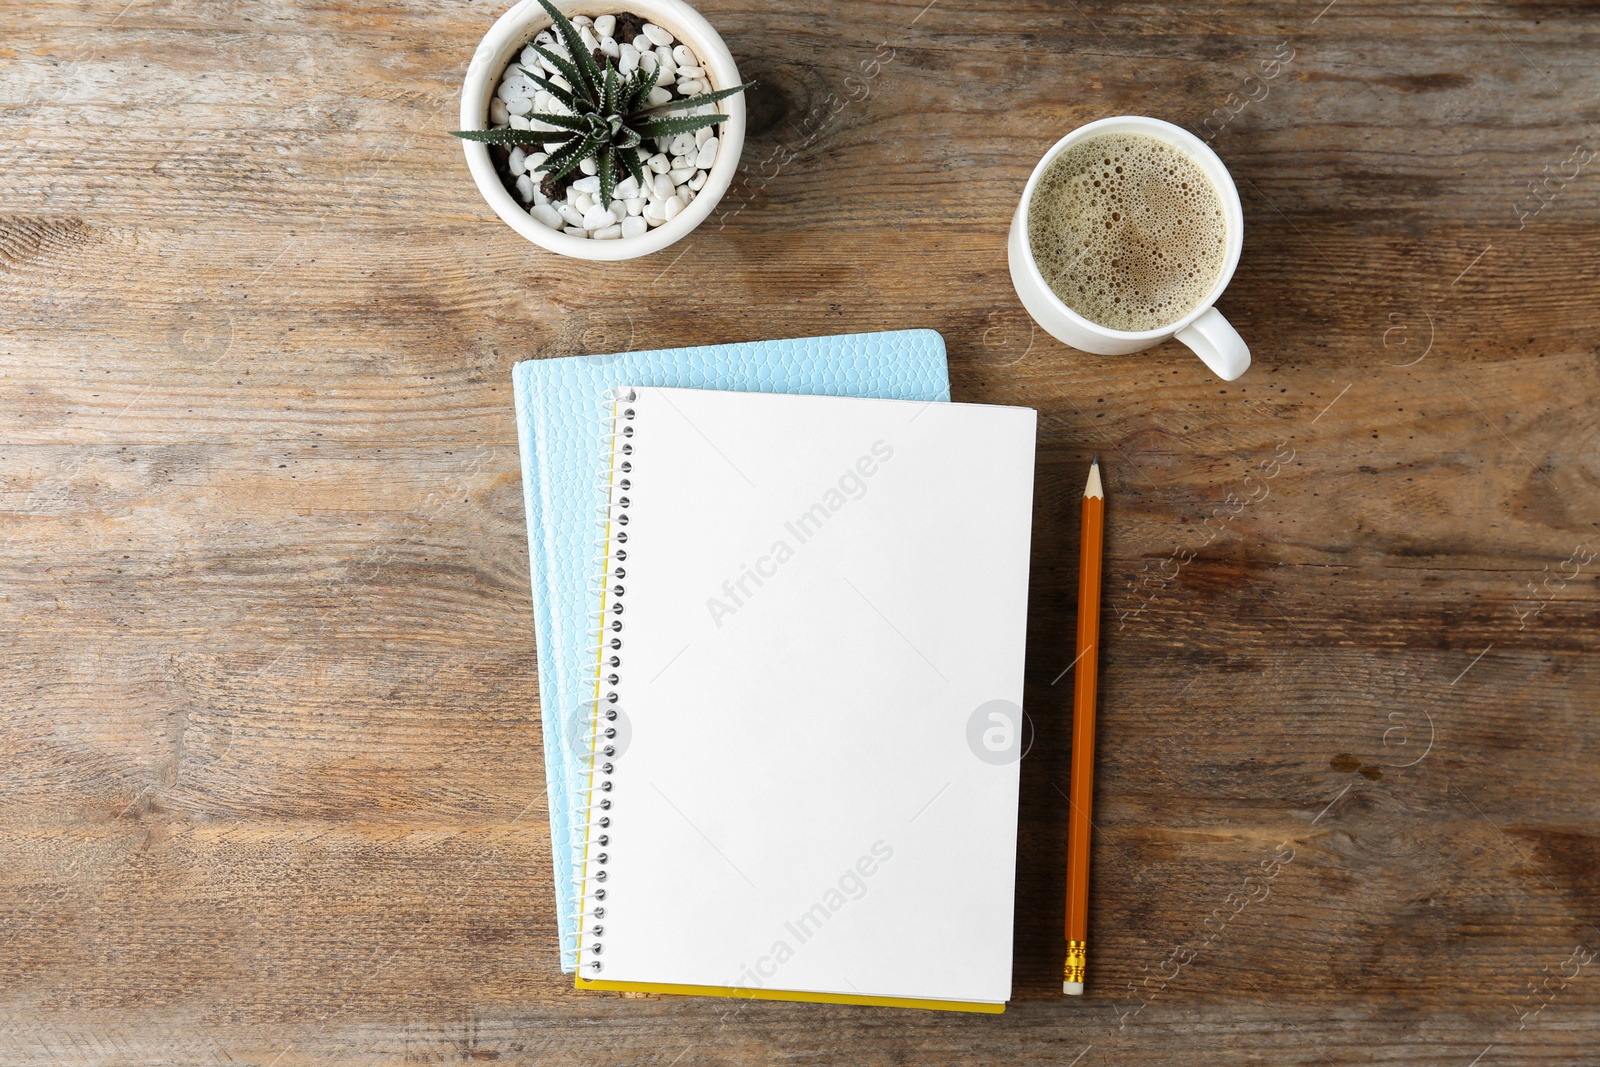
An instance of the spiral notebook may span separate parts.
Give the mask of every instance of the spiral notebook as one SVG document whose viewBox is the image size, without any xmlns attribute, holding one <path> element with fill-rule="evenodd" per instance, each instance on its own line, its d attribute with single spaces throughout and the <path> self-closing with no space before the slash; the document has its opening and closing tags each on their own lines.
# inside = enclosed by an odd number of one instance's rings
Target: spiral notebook
<svg viewBox="0 0 1600 1067">
<path fill-rule="evenodd" d="M 597 518 L 593 710 L 573 895 L 580 912 L 577 987 L 1001 1011 L 1010 994 L 1017 796 L 1035 429 L 1032 409 L 850 398 L 622 387 L 604 434 L 610 443 L 609 495 Z"/>
</svg>

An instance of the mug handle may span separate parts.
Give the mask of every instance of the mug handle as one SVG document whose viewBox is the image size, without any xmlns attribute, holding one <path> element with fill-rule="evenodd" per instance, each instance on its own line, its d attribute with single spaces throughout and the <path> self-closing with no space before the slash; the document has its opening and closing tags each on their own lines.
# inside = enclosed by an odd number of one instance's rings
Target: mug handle
<svg viewBox="0 0 1600 1067">
<path fill-rule="evenodd" d="M 1248 347 L 1240 335 L 1213 306 L 1205 310 L 1195 321 L 1174 336 L 1188 347 L 1223 381 L 1234 381 L 1250 367 L 1251 359 Z"/>
</svg>

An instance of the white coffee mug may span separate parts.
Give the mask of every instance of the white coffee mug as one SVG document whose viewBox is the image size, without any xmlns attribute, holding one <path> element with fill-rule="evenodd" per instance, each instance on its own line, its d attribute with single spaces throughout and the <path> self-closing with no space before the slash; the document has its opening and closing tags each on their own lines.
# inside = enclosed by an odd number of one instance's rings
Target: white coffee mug
<svg viewBox="0 0 1600 1067">
<path fill-rule="evenodd" d="M 1071 347 L 1105 356 L 1140 352 L 1174 337 L 1194 351 L 1218 377 L 1228 382 L 1240 377 L 1250 365 L 1249 349 L 1238 333 L 1213 306 L 1233 276 L 1242 251 L 1243 221 L 1239 193 L 1225 165 L 1207 145 L 1186 130 L 1167 122 L 1149 117 L 1119 116 L 1094 121 L 1069 133 L 1052 147 L 1033 170 L 1012 223 L 1007 245 L 1010 273 L 1019 299 L 1035 321 L 1048 333 Z M 1209 176 L 1219 195 L 1225 217 L 1226 251 L 1223 267 L 1212 290 L 1180 319 L 1156 329 L 1136 332 L 1112 329 L 1093 323 L 1063 302 L 1046 282 L 1032 254 L 1028 233 L 1028 217 L 1032 197 L 1045 171 L 1062 151 L 1091 135 L 1120 133 L 1144 135 L 1164 140 L 1193 160 Z"/>
</svg>

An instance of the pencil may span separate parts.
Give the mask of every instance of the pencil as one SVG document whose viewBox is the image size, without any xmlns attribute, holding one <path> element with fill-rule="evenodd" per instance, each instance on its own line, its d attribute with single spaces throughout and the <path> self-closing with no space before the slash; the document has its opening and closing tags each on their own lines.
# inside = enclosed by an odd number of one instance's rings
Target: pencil
<svg viewBox="0 0 1600 1067">
<path fill-rule="evenodd" d="M 1068 849 L 1065 931 L 1067 947 L 1063 978 L 1063 994 L 1081 995 L 1085 989 L 1087 917 L 1094 754 L 1096 694 L 1103 545 L 1104 497 L 1097 454 L 1091 464 L 1083 499 L 1072 747 L 1069 790 Z"/>
</svg>

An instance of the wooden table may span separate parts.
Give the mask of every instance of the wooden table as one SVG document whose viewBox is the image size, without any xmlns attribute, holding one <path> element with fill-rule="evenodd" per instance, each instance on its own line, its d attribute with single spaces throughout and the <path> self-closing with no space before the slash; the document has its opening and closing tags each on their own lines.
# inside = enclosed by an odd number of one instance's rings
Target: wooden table
<svg viewBox="0 0 1600 1067">
<path fill-rule="evenodd" d="M 735 220 L 643 261 L 591 266 L 537 252 L 489 214 L 451 138 L 464 63 L 501 4 L 132 2 L 82 6 L 18 0 L 0 45 L 5 131 L 0 147 L 0 611 L 5 637 L 0 924 L 0 1064 L 532 1064 L 1600 1064 L 1600 802 L 1596 778 L 1600 291 L 1600 24 L 1580 6 L 1494 3 L 890 4 L 705 4 L 757 89 Z M 574 993 L 557 968 L 526 548 L 510 391 L 513 361 L 588 352 L 907 326 L 943 331 L 957 400 L 1035 405 L 1041 422 L 1027 701 L 1038 738 L 1024 763 L 1014 1000 L 1004 1017 Z M 1080 122 L 1125 111 L 1161 115 L 1209 136 L 1241 185 L 1249 236 L 1224 310 L 1252 344 L 1256 366 L 1236 384 L 1219 383 L 1176 344 L 1120 359 L 1072 353 L 1029 325 L 1006 276 L 1002 236 L 1027 174 L 1047 145 Z M 1058 995 L 1078 496 L 1093 451 L 1106 460 L 1110 505 L 1090 996 Z"/>
</svg>

